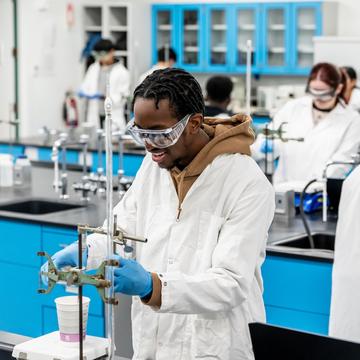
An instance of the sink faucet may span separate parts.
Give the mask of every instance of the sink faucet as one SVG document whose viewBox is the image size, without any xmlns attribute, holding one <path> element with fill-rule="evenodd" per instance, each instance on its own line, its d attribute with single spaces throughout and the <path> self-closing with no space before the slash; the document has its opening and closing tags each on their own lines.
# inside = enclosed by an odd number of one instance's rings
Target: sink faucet
<svg viewBox="0 0 360 360">
<path fill-rule="evenodd" d="M 88 202 L 90 200 L 89 195 L 88 197 L 89 192 L 94 191 L 93 187 L 90 182 L 88 174 L 87 165 L 88 146 L 89 136 L 86 134 L 82 134 L 80 137 L 78 144 L 80 144 L 82 148 L 82 162 L 83 168 L 81 182 L 79 183 L 74 183 L 72 188 L 76 191 L 81 191 L 81 196 L 80 200 L 84 202 Z"/>
<path fill-rule="evenodd" d="M 103 129 L 97 129 L 96 133 L 97 135 L 96 143 L 97 145 L 97 166 L 96 173 L 91 173 L 89 179 L 89 181 L 93 183 L 93 185 L 94 183 L 96 188 L 94 192 L 96 192 L 101 195 L 105 195 L 106 187 L 106 177 L 104 176 L 103 155 L 103 144 L 105 135 Z"/>
<path fill-rule="evenodd" d="M 68 177 L 66 171 L 66 154 L 67 146 L 72 145 L 80 145 L 82 148 L 82 155 L 83 165 L 82 180 L 81 184 L 77 184 L 74 187 L 75 190 L 83 190 L 82 196 L 81 200 L 88 200 L 87 192 L 91 190 L 87 190 L 91 187 L 88 180 L 87 171 L 87 164 L 88 144 L 89 136 L 85 134 L 81 134 L 79 141 L 70 142 L 67 133 L 61 133 L 58 139 L 54 143 L 52 151 L 52 159 L 54 163 L 54 184 L 55 192 L 58 193 L 61 188 L 60 199 L 68 199 L 69 197 L 67 192 L 68 186 Z M 59 154 L 61 151 L 61 172 L 59 175 Z"/>
<path fill-rule="evenodd" d="M 360 164 L 360 149 L 359 147 L 359 152 L 353 155 L 352 156 L 352 160 L 344 161 L 331 161 L 327 163 L 323 171 L 323 183 L 324 181 L 323 190 L 323 210 L 322 214 L 323 222 L 327 222 L 327 180 L 328 182 L 327 172 L 328 168 L 335 165 L 349 165 L 353 168 Z"/>
<path fill-rule="evenodd" d="M 131 178 L 124 176 L 124 133 L 120 131 L 118 131 L 113 133 L 113 135 L 117 137 L 118 145 L 118 169 L 117 176 L 118 190 L 119 198 L 122 199 L 122 198 L 130 186 L 133 180 L 133 178 Z"/>
<path fill-rule="evenodd" d="M 66 149 L 65 145 L 68 137 L 66 133 L 61 133 L 58 139 L 54 143 L 52 150 L 51 158 L 54 163 L 54 180 L 53 184 L 56 194 L 61 189 L 60 199 L 66 199 L 69 197 L 67 193 L 67 185 L 66 162 Z M 61 173 L 59 173 L 59 152 L 61 152 L 62 157 L 61 162 Z"/>
</svg>

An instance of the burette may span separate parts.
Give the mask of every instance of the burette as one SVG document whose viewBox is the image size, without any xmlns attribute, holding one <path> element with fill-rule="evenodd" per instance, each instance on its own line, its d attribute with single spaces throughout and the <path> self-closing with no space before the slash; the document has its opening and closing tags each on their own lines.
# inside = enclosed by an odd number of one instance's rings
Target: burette
<svg viewBox="0 0 360 360">
<path fill-rule="evenodd" d="M 113 205 L 113 166 L 112 161 L 113 157 L 112 150 L 112 101 L 110 97 L 110 85 L 109 74 L 107 74 L 106 85 L 106 96 L 104 104 L 105 114 L 105 133 L 106 167 L 106 225 L 107 247 L 107 259 L 109 260 L 113 254 L 113 232 L 114 228 Z M 109 347 L 108 359 L 113 360 L 115 348 L 114 341 L 114 334 L 115 330 L 114 323 L 114 305 L 110 303 L 105 303 L 105 320 L 107 336 L 109 343 L 108 347 Z M 110 299 L 114 294 L 114 268 L 110 266 L 106 266 L 106 279 L 110 281 L 111 286 L 107 290 L 107 295 Z"/>
</svg>

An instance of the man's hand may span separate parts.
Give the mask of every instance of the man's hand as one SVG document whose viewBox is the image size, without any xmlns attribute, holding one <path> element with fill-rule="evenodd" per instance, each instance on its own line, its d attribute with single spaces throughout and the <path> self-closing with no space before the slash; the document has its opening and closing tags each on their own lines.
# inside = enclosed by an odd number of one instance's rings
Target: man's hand
<svg viewBox="0 0 360 360">
<path fill-rule="evenodd" d="M 137 295 L 142 298 L 147 296 L 151 294 L 153 287 L 151 274 L 142 267 L 138 262 L 134 260 L 130 260 L 123 258 L 119 256 L 115 256 L 115 259 L 119 261 L 119 267 L 114 268 L 114 284 L 116 293 L 121 293 L 129 295 Z"/>
</svg>

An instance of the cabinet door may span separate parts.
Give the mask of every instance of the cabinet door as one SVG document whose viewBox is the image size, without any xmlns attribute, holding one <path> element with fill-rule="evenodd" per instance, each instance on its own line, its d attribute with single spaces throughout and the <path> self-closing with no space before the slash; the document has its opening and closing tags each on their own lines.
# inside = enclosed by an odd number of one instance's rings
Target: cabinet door
<svg viewBox="0 0 360 360">
<path fill-rule="evenodd" d="M 321 3 L 298 3 L 292 5 L 292 39 L 291 43 L 293 44 L 292 55 L 292 72 L 298 74 L 308 75 L 309 72 L 313 64 L 314 56 L 314 50 L 313 37 L 321 35 L 322 30 Z"/>
<path fill-rule="evenodd" d="M 2 249 L 0 253 L 0 271 L 3 279 L 2 292 L 0 298 L 0 330 L 7 331 L 27 336 L 35 337 L 41 335 L 41 316 L 39 304 L 40 295 L 36 293 L 39 283 L 39 268 L 41 263 L 37 253 L 41 248 L 41 229 L 40 225 L 16 221 L 1 219 L 0 224 L 1 241 Z"/>
<path fill-rule="evenodd" d="M 172 47 L 176 52 L 178 46 L 176 37 L 174 35 L 178 33 L 176 29 L 177 28 L 176 13 L 176 5 L 154 5 L 152 8 L 152 63 L 155 64 L 158 62 L 157 55 L 157 50 L 163 47 Z"/>
<path fill-rule="evenodd" d="M 232 46 L 230 36 L 230 26 L 231 21 L 230 17 L 231 13 L 231 8 L 227 5 L 206 5 L 205 28 L 205 34 L 206 38 L 205 43 L 206 44 L 205 62 L 207 71 L 219 71 L 223 72 L 230 71 L 231 61 L 230 57 L 231 55 L 231 48 Z"/>
<path fill-rule="evenodd" d="M 251 61 L 252 71 L 256 73 L 259 71 L 260 53 L 259 49 L 260 43 L 260 36 L 261 32 L 259 31 L 260 27 L 260 6 L 257 4 L 253 5 L 244 4 L 240 5 L 236 5 L 233 13 L 235 17 L 233 24 L 232 22 L 235 32 L 235 37 L 232 46 L 235 47 L 235 62 L 236 72 L 245 73 L 246 69 L 246 55 L 247 41 L 251 39 L 252 43 Z"/>
<path fill-rule="evenodd" d="M 179 7 L 180 31 L 179 36 L 180 40 L 179 53 L 179 66 L 190 72 L 203 71 L 203 67 L 204 35 L 204 16 L 201 15 L 204 9 L 201 5 L 185 5 Z"/>
<path fill-rule="evenodd" d="M 262 66 L 261 72 L 265 74 L 279 74 L 288 73 L 290 69 L 290 4 L 283 3 L 279 4 L 275 3 L 263 4 L 263 18 L 262 47 L 263 51 Z"/>
<path fill-rule="evenodd" d="M 37 252 L 41 250 L 41 229 L 40 225 L 35 224 L 28 222 L 12 221 L 10 220 L 0 219 L 1 244 L 2 248 L 0 254 L 0 262 L 10 263 L 32 267 L 38 269 L 41 264 L 41 259 L 37 256 Z"/>
</svg>

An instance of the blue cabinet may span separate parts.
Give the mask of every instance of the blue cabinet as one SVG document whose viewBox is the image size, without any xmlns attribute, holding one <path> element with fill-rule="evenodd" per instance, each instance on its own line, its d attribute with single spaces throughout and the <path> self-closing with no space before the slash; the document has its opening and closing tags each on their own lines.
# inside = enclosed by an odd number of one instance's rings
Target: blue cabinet
<svg viewBox="0 0 360 360">
<path fill-rule="evenodd" d="M 246 69 L 246 45 L 248 40 L 252 40 L 251 64 L 253 73 L 259 73 L 261 62 L 261 32 L 260 30 L 261 26 L 260 19 L 261 9 L 259 4 L 236 4 L 231 11 L 232 18 L 230 24 L 234 24 L 230 27 L 233 30 L 231 36 L 232 38 L 230 46 L 228 48 L 235 52 L 235 54 L 232 58 L 234 62 L 233 67 L 237 73 L 245 73 Z"/>
<path fill-rule="evenodd" d="M 264 299 L 268 323 L 327 335 L 330 308 L 331 290 L 331 282 L 332 264 L 328 262 L 324 262 L 312 260 L 298 259 L 290 257 L 270 255 L 268 254 L 262 268 L 262 272 L 264 283 Z"/>
<path fill-rule="evenodd" d="M 261 37 L 262 41 L 261 46 L 261 73 L 266 74 L 274 74 L 289 73 L 290 67 L 290 25 L 290 3 L 274 3 L 272 4 L 263 4 L 262 19 L 262 32 Z"/>
<path fill-rule="evenodd" d="M 307 75 L 313 63 L 313 49 L 312 38 L 322 34 L 322 2 L 304 2 L 298 3 L 282 2 L 274 3 L 211 4 L 175 4 L 153 5 L 152 11 L 153 63 L 157 62 L 157 49 L 163 46 L 172 46 L 178 54 L 178 61 L 176 65 L 191 72 L 213 72 L 244 73 L 246 69 L 246 42 L 251 38 L 253 47 L 251 56 L 252 72 L 256 74 L 275 75 L 283 74 L 298 75 Z"/>
<path fill-rule="evenodd" d="M 291 22 L 293 29 L 290 42 L 291 50 L 291 72 L 300 75 L 308 75 L 310 69 L 313 63 L 314 53 L 313 42 L 312 40 L 313 36 L 320 36 L 322 32 L 322 23 L 321 4 L 316 2 L 310 3 L 305 2 L 303 3 L 294 3 L 291 9 Z"/>
<path fill-rule="evenodd" d="M 153 38 L 152 57 L 152 61 L 154 64 L 157 63 L 157 49 L 164 47 L 171 47 L 178 50 L 179 44 L 179 40 L 177 36 L 178 32 L 178 14 L 175 7 L 172 5 L 154 5 L 152 8 L 152 34 Z"/>
<path fill-rule="evenodd" d="M 228 50 L 232 49 L 232 39 L 231 35 L 232 33 L 228 28 L 228 24 L 232 22 L 231 15 L 232 17 L 231 7 L 227 5 L 210 4 L 205 7 L 205 15 L 204 19 L 205 25 L 205 67 L 207 71 L 218 72 L 223 72 L 230 71 L 232 66 L 231 62 L 232 58 L 232 52 Z"/>
<path fill-rule="evenodd" d="M 51 293 L 46 295 L 36 293 L 40 284 L 39 271 L 43 258 L 36 256 L 37 252 L 42 250 L 52 254 L 71 243 L 77 240 L 77 233 L 75 229 L 71 229 L 44 225 L 36 223 L 27 223 L 19 221 L 0 219 L 0 228 L 2 247 L 0 254 L 0 271 L 4 280 L 2 296 L 0 298 L 0 331 L 7 331 L 31 337 L 36 337 L 54 330 L 58 329 L 54 299 L 59 296 L 69 295 L 62 285 L 57 285 Z M 88 328 L 88 334 L 98 336 L 104 336 L 105 331 L 104 318 L 104 306 L 95 288 L 89 286 L 84 288 L 84 295 L 91 298 L 89 313 Z"/>
<path fill-rule="evenodd" d="M 192 5 L 183 5 L 179 6 L 179 45 L 178 49 L 179 63 L 181 67 L 190 72 L 199 72 L 204 66 L 203 58 L 204 60 L 204 18 L 203 14 L 204 8 L 200 5 Z"/>
<path fill-rule="evenodd" d="M 40 295 L 36 293 L 39 282 L 39 278 L 38 274 L 40 265 L 40 259 L 36 254 L 41 248 L 41 226 L 33 224 L 0 219 L 1 245 L 2 249 L 0 253 L 0 270 L 2 278 L 2 290 L 0 298 L 0 331 L 7 331 L 21 334 L 27 336 L 41 336 L 41 320 Z"/>
</svg>

